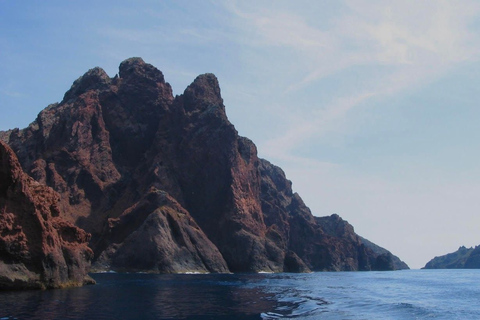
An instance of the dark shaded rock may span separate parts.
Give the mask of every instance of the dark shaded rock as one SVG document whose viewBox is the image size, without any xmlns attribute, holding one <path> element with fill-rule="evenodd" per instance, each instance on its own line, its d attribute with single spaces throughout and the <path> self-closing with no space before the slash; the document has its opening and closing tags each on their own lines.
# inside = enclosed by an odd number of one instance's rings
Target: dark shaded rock
<svg viewBox="0 0 480 320">
<path fill-rule="evenodd" d="M 310 272 L 310 270 L 300 258 L 292 251 L 288 251 L 285 256 L 283 272 L 301 273 Z"/>
<path fill-rule="evenodd" d="M 447 254 L 443 256 L 439 256 L 434 258 L 427 263 L 423 269 L 480 269 L 480 246 L 476 246 L 475 248 L 466 248 L 465 246 L 461 246 L 458 250 L 452 253 Z"/>
<path fill-rule="evenodd" d="M 260 175 L 258 171 L 258 160 L 254 143 L 245 144 L 245 140 L 240 139 L 233 125 L 228 121 L 216 78 L 210 74 L 198 76 L 182 95 L 176 98 L 172 109 L 178 112 L 180 133 L 176 135 L 177 152 L 174 156 L 173 167 L 179 184 L 184 205 L 207 235 L 218 248 L 227 262 L 230 270 L 234 272 L 241 271 L 257 272 L 262 271 L 281 271 L 283 267 L 283 258 L 279 259 L 278 254 L 282 254 L 280 249 L 265 236 L 266 232 L 260 205 Z"/>
<path fill-rule="evenodd" d="M 470 254 L 468 258 L 465 263 L 464 267 L 467 269 L 479 269 L 480 267 L 480 246 L 476 246 Z"/>
<path fill-rule="evenodd" d="M 90 90 L 99 90 L 107 88 L 111 81 L 110 79 L 104 70 L 98 67 L 91 69 L 81 77 L 75 81 L 69 90 L 65 93 L 63 101 L 66 102 L 71 99 L 73 99 Z"/>
<path fill-rule="evenodd" d="M 366 247 L 370 249 L 376 254 L 380 256 L 383 256 L 389 259 L 390 259 L 391 257 L 392 261 L 387 263 L 394 265 L 393 266 L 393 270 L 398 270 L 409 269 L 408 265 L 397 257 L 398 256 L 395 256 L 389 251 L 381 247 L 362 237 L 360 237 L 361 241 Z"/>
<path fill-rule="evenodd" d="M 101 250 L 102 253 L 94 265 L 93 269 L 105 270 L 110 269 L 118 271 L 142 271 L 168 273 L 203 272 L 228 272 L 227 266 L 220 253 L 205 235 L 185 209 L 163 191 L 152 188 L 141 201 L 135 204 L 124 212 L 119 218 L 108 220 L 108 228 L 103 234 L 106 248 Z"/>
<path fill-rule="evenodd" d="M 13 151 L 4 143 L 0 141 L 0 289 L 33 289 L 56 288 L 72 286 L 79 286 L 94 281 L 87 276 L 93 253 L 87 245 L 90 235 L 60 217 L 59 195 L 50 188 L 40 184 L 24 173 Z"/>
<path fill-rule="evenodd" d="M 90 244 L 95 253 L 95 269 L 100 270 L 146 271 L 155 272 L 282 272 L 305 272 L 311 270 L 371 270 L 376 268 L 379 253 L 363 244 L 350 225 L 337 216 L 318 218 L 313 216 L 298 194 L 292 192 L 291 185 L 281 169 L 257 157 L 256 147 L 249 139 L 240 137 L 226 115 L 217 78 L 212 74 L 199 75 L 181 96 L 173 97 L 171 88 L 160 71 L 140 58 L 132 58 L 120 63 L 119 76 L 110 79 L 100 68 L 92 69 L 74 83 L 61 103 L 48 106 L 28 128 L 0 133 L 0 139 L 7 141 L 17 153 L 24 169 L 38 181 L 54 188 L 61 196 L 60 206 L 65 217 L 93 235 Z"/>
<path fill-rule="evenodd" d="M 377 256 L 375 260 L 374 267 L 373 265 L 374 270 L 380 271 L 384 271 L 395 270 L 395 267 L 393 262 L 393 258 L 391 253 L 385 253 Z"/>
</svg>

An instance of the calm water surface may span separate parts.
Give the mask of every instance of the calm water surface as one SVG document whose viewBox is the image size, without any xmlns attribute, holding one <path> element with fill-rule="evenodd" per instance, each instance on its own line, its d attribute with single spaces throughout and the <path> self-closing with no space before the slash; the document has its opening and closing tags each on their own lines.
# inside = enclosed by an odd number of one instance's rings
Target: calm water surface
<svg viewBox="0 0 480 320">
<path fill-rule="evenodd" d="M 0 292 L 0 320 L 21 319 L 284 319 L 366 319 L 480 319 L 480 270 L 410 270 L 391 272 L 352 272 L 296 274 L 176 275 L 126 274 L 92 274 L 98 285 L 61 290 L 18 292 Z"/>
</svg>

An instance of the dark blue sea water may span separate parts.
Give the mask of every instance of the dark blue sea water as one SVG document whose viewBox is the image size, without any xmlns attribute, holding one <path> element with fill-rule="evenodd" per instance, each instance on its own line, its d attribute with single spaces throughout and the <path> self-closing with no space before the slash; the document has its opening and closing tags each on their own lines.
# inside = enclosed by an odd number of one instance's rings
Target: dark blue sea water
<svg viewBox="0 0 480 320">
<path fill-rule="evenodd" d="M 217 319 L 367 319 L 480 319 L 480 270 L 410 270 L 391 272 L 352 272 L 296 274 L 172 275 L 131 274 L 92 274 L 99 284 L 92 286 L 60 290 L 17 292 L 0 292 L 0 319 Z"/>
</svg>

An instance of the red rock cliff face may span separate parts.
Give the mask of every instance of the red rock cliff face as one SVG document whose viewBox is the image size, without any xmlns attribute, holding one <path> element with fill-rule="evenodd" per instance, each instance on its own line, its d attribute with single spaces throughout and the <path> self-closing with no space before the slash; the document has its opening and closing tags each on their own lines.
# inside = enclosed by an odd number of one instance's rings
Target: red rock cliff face
<svg viewBox="0 0 480 320">
<path fill-rule="evenodd" d="M 159 70 L 138 58 L 131 58 L 121 63 L 118 77 L 110 78 L 99 68 L 92 69 L 74 83 L 60 104 L 51 105 L 39 114 L 35 122 L 25 129 L 0 133 L 0 138 L 8 142 L 17 153 L 24 169 L 38 181 L 54 188 L 61 196 L 61 206 L 67 218 L 93 235 L 90 244 L 95 253 L 95 269 L 108 269 L 163 272 L 197 271 L 202 272 L 250 271 L 364 270 L 374 269 L 373 259 L 378 255 L 364 246 L 351 227 L 345 233 L 334 235 L 325 231 L 320 221 L 315 219 L 298 195 L 292 193 L 290 183 L 280 169 L 257 157 L 256 147 L 250 140 L 240 137 L 227 118 L 217 79 L 213 74 L 200 75 L 181 95 L 174 98 L 170 87 Z"/>
<path fill-rule="evenodd" d="M 0 289 L 49 288 L 55 288 L 69 286 L 78 286 L 91 281 L 87 275 L 93 253 L 87 245 L 90 235 L 60 217 L 59 200 L 59 195 L 49 187 L 42 185 L 24 173 L 13 151 L 7 145 L 0 141 Z"/>
</svg>

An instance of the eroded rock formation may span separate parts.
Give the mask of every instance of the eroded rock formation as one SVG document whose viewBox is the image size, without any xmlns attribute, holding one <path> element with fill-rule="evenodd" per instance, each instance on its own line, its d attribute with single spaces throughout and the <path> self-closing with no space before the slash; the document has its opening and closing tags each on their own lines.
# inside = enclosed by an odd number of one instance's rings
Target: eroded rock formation
<svg viewBox="0 0 480 320">
<path fill-rule="evenodd" d="M 0 140 L 0 289 L 22 289 L 55 288 L 71 286 L 78 286 L 94 281 L 87 276 L 93 254 L 92 250 L 87 246 L 90 236 L 89 234 L 60 217 L 59 195 L 49 187 L 42 185 L 24 173 L 14 153 L 8 145 Z"/>
<path fill-rule="evenodd" d="M 95 253 L 94 267 L 98 270 L 106 269 L 161 272 L 233 272 L 333 270 L 376 270 L 379 254 L 364 244 L 348 223 L 336 216 L 318 218 L 313 216 L 298 194 L 292 192 L 291 184 L 281 169 L 258 157 L 255 145 L 249 140 L 240 136 L 227 118 L 217 79 L 212 73 L 198 76 L 182 95 L 173 97 L 171 88 L 159 70 L 139 58 L 131 58 L 121 63 L 118 76 L 110 79 L 101 68 L 91 69 L 74 83 L 61 102 L 47 107 L 28 128 L 0 133 L 0 138 L 9 143 L 18 155 L 23 167 L 34 179 L 53 188 L 61 195 L 60 207 L 70 221 L 93 235 L 90 244 Z M 382 268 L 392 260 L 388 255 Z"/>
</svg>

